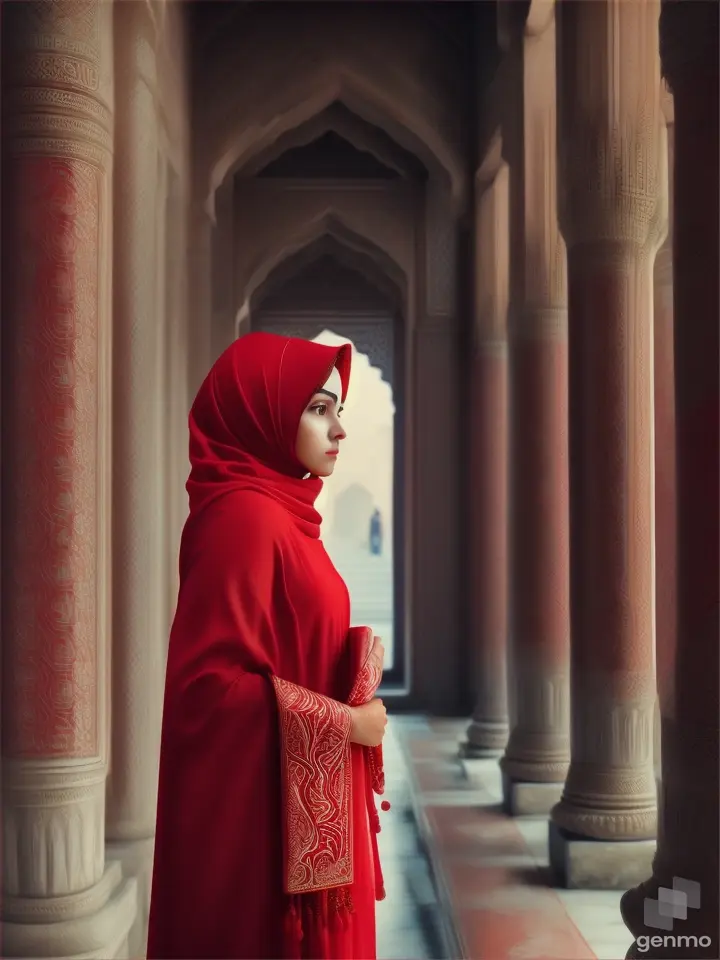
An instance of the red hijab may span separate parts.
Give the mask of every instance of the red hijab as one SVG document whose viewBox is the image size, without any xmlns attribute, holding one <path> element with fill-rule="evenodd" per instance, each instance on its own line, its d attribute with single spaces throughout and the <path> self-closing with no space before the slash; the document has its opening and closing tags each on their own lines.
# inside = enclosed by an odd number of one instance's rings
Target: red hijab
<svg viewBox="0 0 720 960">
<path fill-rule="evenodd" d="M 342 382 L 342 401 L 346 397 L 350 375 L 351 349 L 349 344 L 333 347 L 306 340 L 256 331 L 236 340 L 216 362 L 200 388 L 189 416 L 191 472 L 187 483 L 191 519 L 218 497 L 233 490 L 256 490 L 274 498 L 285 506 L 304 533 L 313 538 L 319 537 L 321 517 L 313 506 L 322 488 L 322 481 L 314 476 L 304 479 L 307 472 L 294 453 L 300 419 L 313 394 L 325 383 L 336 366 Z"/>
</svg>

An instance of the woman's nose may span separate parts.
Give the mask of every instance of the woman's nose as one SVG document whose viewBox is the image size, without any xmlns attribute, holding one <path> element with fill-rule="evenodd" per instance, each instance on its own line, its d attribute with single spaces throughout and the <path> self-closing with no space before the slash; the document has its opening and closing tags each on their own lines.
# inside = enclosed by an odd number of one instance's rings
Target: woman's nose
<svg viewBox="0 0 720 960">
<path fill-rule="evenodd" d="M 346 433 L 342 426 L 339 422 L 336 422 L 333 429 L 332 436 L 333 440 L 336 441 L 342 440 L 346 438 Z"/>
</svg>

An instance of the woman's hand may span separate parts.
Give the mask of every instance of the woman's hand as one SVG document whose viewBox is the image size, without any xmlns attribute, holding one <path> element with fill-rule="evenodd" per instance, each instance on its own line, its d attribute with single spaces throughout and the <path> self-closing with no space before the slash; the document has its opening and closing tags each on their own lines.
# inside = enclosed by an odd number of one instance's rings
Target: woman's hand
<svg viewBox="0 0 720 960">
<path fill-rule="evenodd" d="M 350 734 L 350 741 L 364 746 L 375 747 L 381 744 L 385 734 L 387 723 L 387 714 L 382 699 L 376 698 L 361 706 L 350 707 L 352 722 Z"/>
</svg>

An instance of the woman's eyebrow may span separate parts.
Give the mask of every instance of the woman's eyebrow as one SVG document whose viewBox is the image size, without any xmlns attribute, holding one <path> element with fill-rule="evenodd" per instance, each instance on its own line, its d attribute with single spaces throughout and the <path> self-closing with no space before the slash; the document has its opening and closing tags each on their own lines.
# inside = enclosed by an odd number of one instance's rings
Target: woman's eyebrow
<svg viewBox="0 0 720 960">
<path fill-rule="evenodd" d="M 332 399 L 336 404 L 338 400 L 337 395 L 331 392 L 324 389 L 319 389 L 321 390 L 316 391 L 316 395 L 321 394 L 327 396 Z"/>
</svg>

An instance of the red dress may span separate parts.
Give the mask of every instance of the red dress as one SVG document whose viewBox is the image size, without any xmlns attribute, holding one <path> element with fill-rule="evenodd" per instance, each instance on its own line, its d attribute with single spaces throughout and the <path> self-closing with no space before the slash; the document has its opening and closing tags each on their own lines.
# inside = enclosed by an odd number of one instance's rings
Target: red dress
<svg viewBox="0 0 720 960">
<path fill-rule="evenodd" d="M 293 460 L 298 421 L 311 396 L 337 364 L 346 392 L 349 369 L 348 351 L 266 334 L 252 334 L 236 342 L 217 362 L 197 396 L 191 415 L 190 512 L 181 547 L 181 584 L 168 655 L 148 958 L 375 958 L 375 899 L 383 896 L 375 835 L 378 825 L 371 791 L 382 787 L 377 753 L 349 744 L 350 714 L 345 704 L 369 700 L 379 681 L 379 670 L 368 658 L 371 632 L 349 630 L 349 595 L 319 539 L 319 518 L 313 505 L 322 483 L 316 478 L 303 479 L 302 467 Z"/>
</svg>

